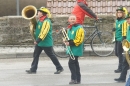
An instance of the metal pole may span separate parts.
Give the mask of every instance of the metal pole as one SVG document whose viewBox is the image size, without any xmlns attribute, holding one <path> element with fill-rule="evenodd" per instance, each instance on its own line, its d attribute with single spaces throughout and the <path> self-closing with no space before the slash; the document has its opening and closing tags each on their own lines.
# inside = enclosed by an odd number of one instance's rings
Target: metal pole
<svg viewBox="0 0 130 86">
<path fill-rule="evenodd" d="M 17 15 L 19 15 L 19 0 L 16 0 L 16 3 Z"/>
</svg>

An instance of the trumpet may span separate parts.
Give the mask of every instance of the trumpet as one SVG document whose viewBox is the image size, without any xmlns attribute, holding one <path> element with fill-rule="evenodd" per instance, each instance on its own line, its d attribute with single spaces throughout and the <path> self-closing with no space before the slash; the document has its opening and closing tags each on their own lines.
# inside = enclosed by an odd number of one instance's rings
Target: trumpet
<svg viewBox="0 0 130 86">
<path fill-rule="evenodd" d="M 34 40 L 35 40 L 35 38 L 34 33 L 37 22 L 36 17 L 35 19 L 37 12 L 37 10 L 35 6 L 29 5 L 25 7 L 24 7 L 22 11 L 22 17 L 25 19 L 30 20 L 30 25 L 29 23 L 30 28 L 30 32 Z"/>
<path fill-rule="evenodd" d="M 72 60 L 75 60 L 75 58 L 72 51 L 71 50 L 70 46 L 67 46 L 66 44 L 66 49 L 69 55 Z M 62 28 L 62 32 L 63 36 L 64 36 L 63 41 L 69 40 L 69 38 L 65 30 L 65 28 Z"/>
<path fill-rule="evenodd" d="M 128 61 L 129 67 L 130 65 L 130 56 L 129 55 L 130 43 L 128 40 L 124 39 L 122 43 L 123 48 L 125 52 L 127 63 Z"/>
</svg>

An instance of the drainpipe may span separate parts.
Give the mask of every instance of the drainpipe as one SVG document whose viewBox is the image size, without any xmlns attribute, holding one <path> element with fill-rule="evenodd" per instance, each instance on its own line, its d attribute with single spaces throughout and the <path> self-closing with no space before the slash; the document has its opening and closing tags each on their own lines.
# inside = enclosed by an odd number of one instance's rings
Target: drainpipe
<svg viewBox="0 0 130 86">
<path fill-rule="evenodd" d="M 16 0 L 16 6 L 17 12 L 17 16 L 19 16 L 19 0 Z"/>
</svg>

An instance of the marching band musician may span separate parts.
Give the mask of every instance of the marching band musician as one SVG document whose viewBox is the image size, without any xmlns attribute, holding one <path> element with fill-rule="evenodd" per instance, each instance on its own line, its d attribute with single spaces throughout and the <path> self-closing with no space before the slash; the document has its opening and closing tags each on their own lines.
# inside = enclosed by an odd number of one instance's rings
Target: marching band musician
<svg viewBox="0 0 130 86">
<path fill-rule="evenodd" d="M 119 7 L 116 11 L 116 16 L 117 18 L 115 24 L 115 28 L 113 28 L 113 31 L 115 31 L 115 55 L 118 57 L 119 61 L 118 67 L 115 71 L 115 73 L 120 73 L 122 71 L 123 59 L 124 58 L 122 52 L 123 54 L 122 41 L 124 39 L 126 39 L 126 31 L 128 24 L 127 24 L 125 19 L 124 19 L 126 15 L 125 12 L 127 10 L 123 10 L 126 8 L 122 7 Z"/>
<path fill-rule="evenodd" d="M 64 41 L 65 45 L 70 46 L 70 48 L 75 58 L 75 60 L 74 60 L 71 58 L 69 58 L 68 64 L 71 74 L 71 82 L 70 80 L 69 84 L 80 84 L 81 82 L 80 65 L 79 67 L 78 57 L 83 55 L 83 46 L 84 34 L 84 30 L 82 26 L 76 22 L 76 16 L 74 15 L 70 15 L 68 20 L 69 24 L 68 29 L 68 35 L 69 39 L 66 43 L 66 40 L 65 43 Z"/>
<path fill-rule="evenodd" d="M 130 12 L 129 12 L 126 17 L 127 22 L 129 25 L 128 30 L 127 28 L 127 32 L 126 41 L 127 39 L 130 43 Z M 130 86 L 130 74 L 127 81 L 126 80 L 126 85 L 124 86 Z M 127 66 L 126 64 L 126 70 L 130 69 L 129 68 L 129 66 L 127 62 L 126 61 Z"/>
<path fill-rule="evenodd" d="M 126 16 L 128 12 L 127 12 L 126 8 L 122 7 L 120 7 L 116 10 L 117 12 L 117 18 L 116 22 L 115 37 L 115 41 L 116 39 L 115 44 L 115 53 L 118 58 L 119 58 L 119 62 L 118 69 L 114 71 L 116 72 L 114 73 L 118 73 L 121 72 L 120 77 L 115 79 L 114 80 L 118 82 L 125 82 L 126 81 L 126 77 L 128 68 L 128 64 L 126 60 L 126 58 L 124 58 L 122 54 L 123 52 L 122 42 L 125 38 L 126 39 L 127 30 L 128 26 L 128 24 L 125 19 Z"/>
<path fill-rule="evenodd" d="M 48 56 L 49 56 L 53 63 L 56 67 L 56 69 L 57 71 L 53 73 L 56 74 L 60 74 L 63 70 L 63 68 L 56 57 L 53 52 L 53 46 L 52 31 L 52 25 L 50 20 L 51 19 L 47 18 L 51 16 L 49 10 L 47 8 L 43 7 L 42 6 L 39 10 L 38 8 L 38 17 L 39 19 L 37 23 L 34 35 L 35 35 L 35 40 L 37 41 L 34 41 L 35 47 L 33 55 L 33 60 L 31 66 L 32 67 L 28 70 L 25 71 L 30 74 L 35 73 L 36 73 L 38 66 L 39 56 L 41 53 L 43 49 L 44 51 L 47 55 Z"/>
<path fill-rule="evenodd" d="M 69 45 L 72 50 L 73 55 L 74 53 L 75 60 L 74 60 L 70 58 L 68 63 L 71 74 L 71 82 L 70 80 L 69 84 L 80 84 L 81 82 L 80 65 L 79 67 L 78 57 L 83 55 L 83 41 L 85 33 L 85 31 L 81 25 L 84 23 L 85 15 L 89 16 L 89 17 L 97 19 L 97 17 L 93 11 L 89 8 L 87 3 L 86 0 L 76 0 L 77 2 L 73 9 L 71 13 L 73 15 L 69 16 L 68 22 L 71 24 L 67 27 L 69 28 L 68 33 L 69 39 L 71 39 L 67 42 L 64 42 L 68 47 Z"/>
</svg>

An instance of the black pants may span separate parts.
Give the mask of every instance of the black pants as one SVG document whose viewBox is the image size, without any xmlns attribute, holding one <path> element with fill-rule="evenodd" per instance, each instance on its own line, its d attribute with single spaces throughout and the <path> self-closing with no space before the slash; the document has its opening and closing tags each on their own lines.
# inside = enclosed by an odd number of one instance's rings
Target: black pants
<svg viewBox="0 0 130 86">
<path fill-rule="evenodd" d="M 122 52 L 123 54 L 123 50 L 121 41 L 116 41 L 115 44 L 115 54 L 118 58 L 119 60 L 118 69 L 121 69 L 122 71 L 122 67 L 124 58 Z"/>
<path fill-rule="evenodd" d="M 129 65 L 127 61 L 126 62 L 126 57 L 123 62 L 123 66 L 122 71 L 120 75 L 121 80 L 122 79 L 126 79 L 127 71 L 129 69 Z"/>
<path fill-rule="evenodd" d="M 80 82 L 81 80 L 80 68 L 78 60 L 78 56 L 75 56 L 75 60 L 73 60 L 70 58 L 68 63 L 70 71 L 71 71 L 71 80 L 77 80 L 77 82 Z"/>
<path fill-rule="evenodd" d="M 33 55 L 33 62 L 32 62 L 30 70 L 35 71 L 36 71 L 38 66 L 39 56 L 41 53 L 43 49 L 44 51 L 47 55 L 48 56 L 49 56 L 53 63 L 56 67 L 57 70 L 59 70 L 63 69 L 61 65 L 56 57 L 53 52 L 53 47 L 40 47 L 37 45 L 36 44 L 35 49 Z"/>
</svg>

